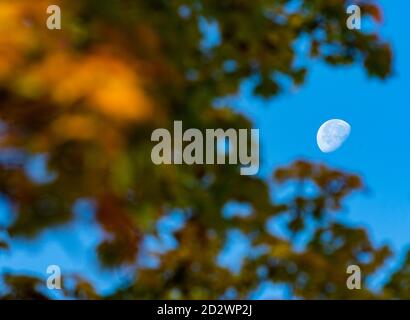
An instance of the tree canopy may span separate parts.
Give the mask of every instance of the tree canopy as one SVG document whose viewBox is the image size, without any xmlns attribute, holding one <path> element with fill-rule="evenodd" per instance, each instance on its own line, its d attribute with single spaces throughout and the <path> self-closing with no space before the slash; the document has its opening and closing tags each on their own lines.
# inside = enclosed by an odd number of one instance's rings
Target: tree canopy
<svg viewBox="0 0 410 320">
<path fill-rule="evenodd" d="M 346 267 L 351 264 L 360 264 L 365 280 L 379 269 L 391 254 L 389 247 L 375 247 L 369 240 L 366 230 L 347 226 L 335 219 L 350 194 L 361 190 L 364 184 L 360 177 L 317 163 L 301 160 L 275 170 L 269 178 L 257 176 L 240 176 L 238 165 L 154 165 L 151 160 L 151 132 L 158 127 L 171 128 L 174 120 L 182 120 L 186 126 L 194 128 L 252 128 L 252 121 L 228 105 L 216 108 L 214 100 L 237 93 L 241 81 L 254 76 L 259 80 L 253 94 L 271 98 L 303 84 L 311 63 L 323 62 L 333 66 L 360 64 L 370 77 L 387 78 L 391 73 L 392 50 L 375 31 L 349 30 L 346 26 L 346 0 L 305 0 L 296 2 L 288 0 L 112 0 L 52 1 L 62 9 L 62 30 L 47 30 L 46 25 L 48 0 L 0 0 L 0 87 L 1 153 L 8 155 L 6 161 L 0 161 L 0 193 L 13 204 L 13 222 L 3 227 L 9 238 L 20 237 L 33 238 L 46 229 L 65 224 L 73 219 L 73 207 L 79 199 L 92 199 L 96 206 L 95 219 L 107 235 L 96 250 L 102 267 L 113 269 L 126 265 L 137 265 L 132 282 L 108 297 L 99 295 L 81 275 L 62 275 L 75 281 L 75 288 L 63 288 L 66 297 L 91 298 L 161 299 L 165 298 L 214 299 L 226 297 L 246 299 L 262 280 L 289 284 L 294 296 L 302 298 L 409 298 L 409 260 L 380 293 L 372 292 L 365 284 L 363 290 L 347 290 L 346 285 Z M 177 247 L 162 252 L 146 252 L 143 247 L 145 237 L 158 235 L 157 222 L 176 210 L 180 211 L 185 222 L 175 233 Z M 216 261 L 232 230 L 239 230 L 251 241 L 253 255 L 246 256 L 239 271 L 234 273 Z M 48 298 L 42 289 L 45 281 L 27 275 L 3 274 L 7 289 L 2 298 Z M 46 156 L 50 179 L 37 181 L 28 175 L 25 164 L 38 154 Z M 288 238 L 281 238 L 271 233 L 266 226 L 269 220 L 280 215 L 286 215 Z M 364 18 L 376 24 L 382 21 L 381 9 L 370 1 L 358 1 Z M 246 215 L 223 216 L 224 208 L 231 202 L 246 203 L 251 211 Z M 137 261 L 145 255 L 154 255 L 159 261 L 155 267 L 140 266 Z M 296 249 L 294 239 L 299 235 L 310 231 L 310 237 L 303 249 Z M 295 42 L 302 38 L 309 40 L 309 50 L 302 52 L 295 49 Z M 274 195 L 285 189 L 290 190 L 286 199 L 277 199 Z M 8 240 L 4 239 L 0 254 L 7 258 Z M 215 42 L 208 39 L 210 25 L 214 27 Z M 288 86 L 279 81 L 280 76 L 288 79 Z M 306 64 L 297 63 L 302 56 Z"/>
</svg>

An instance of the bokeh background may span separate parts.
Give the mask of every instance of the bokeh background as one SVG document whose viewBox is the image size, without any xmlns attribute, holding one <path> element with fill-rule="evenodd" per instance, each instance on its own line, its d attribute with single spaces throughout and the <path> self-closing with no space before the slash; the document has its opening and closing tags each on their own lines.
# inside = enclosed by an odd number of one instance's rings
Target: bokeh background
<svg viewBox="0 0 410 320">
<path fill-rule="evenodd" d="M 63 16 L 63 30 L 46 30 L 47 1 L 0 1 L 0 92 L 1 146 L 0 219 L 2 248 L 0 252 L 1 295 L 5 298 L 107 298 L 130 299 L 161 298 L 341 299 L 370 298 L 408 298 L 410 286 L 407 255 L 410 220 L 409 156 L 410 42 L 406 33 L 409 1 L 361 1 L 364 29 L 350 32 L 345 25 L 347 1 L 227 1 L 153 1 L 144 4 L 137 1 L 57 1 Z M 150 161 L 150 133 L 156 127 L 170 127 L 175 119 L 197 128 L 251 127 L 260 129 L 262 165 L 258 177 L 243 177 L 236 166 L 155 167 Z M 343 146 L 332 154 L 321 153 L 316 144 L 316 133 L 321 123 L 336 117 L 351 123 L 352 134 Z M 364 289 L 351 291 L 346 288 L 346 267 L 350 264 L 362 265 Z M 46 290 L 47 266 L 61 266 L 65 291 Z"/>
</svg>

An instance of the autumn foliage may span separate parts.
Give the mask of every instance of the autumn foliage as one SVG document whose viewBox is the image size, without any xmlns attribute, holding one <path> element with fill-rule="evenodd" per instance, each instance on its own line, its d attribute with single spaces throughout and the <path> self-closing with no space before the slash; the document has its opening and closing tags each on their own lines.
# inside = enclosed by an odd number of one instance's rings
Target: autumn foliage
<svg viewBox="0 0 410 320">
<path fill-rule="evenodd" d="M 240 82 L 254 75 L 260 79 L 254 93 L 270 98 L 290 89 L 275 80 L 278 75 L 288 78 L 293 87 L 303 85 L 310 64 L 299 66 L 295 62 L 302 54 L 311 63 L 322 61 L 331 65 L 360 64 L 369 76 L 385 78 L 391 73 L 391 48 L 375 33 L 348 30 L 345 26 L 347 0 L 305 0 L 293 11 L 288 0 L 160 0 L 52 1 L 62 8 L 62 30 L 47 30 L 46 25 L 48 0 L 0 0 L 0 114 L 1 124 L 0 153 L 6 151 L 13 156 L 0 164 L 0 193 L 14 205 L 13 220 L 4 229 L 8 237 L 2 243 L 0 255 L 7 260 L 8 241 L 16 237 L 32 238 L 48 228 L 64 225 L 73 219 L 73 205 L 80 199 L 92 199 L 96 205 L 95 219 L 107 236 L 96 249 L 102 267 L 114 269 L 126 265 L 137 265 L 132 282 L 109 297 L 100 297 L 82 275 L 63 275 L 75 281 L 75 288 L 63 291 L 67 297 L 87 298 L 156 299 L 166 298 L 213 299 L 225 297 L 229 290 L 232 298 L 247 298 L 262 280 L 289 284 L 293 296 L 303 298 L 409 298 L 409 263 L 396 273 L 380 293 L 365 289 L 353 291 L 346 289 L 346 267 L 350 264 L 360 264 L 365 280 L 380 268 L 391 254 L 388 247 L 373 247 L 364 229 L 351 228 L 339 222 L 336 217 L 345 204 L 345 198 L 364 187 L 358 176 L 302 160 L 276 170 L 270 178 L 240 176 L 237 165 L 156 166 L 151 161 L 151 131 L 158 127 L 171 128 L 173 120 L 184 120 L 184 125 L 196 128 L 251 128 L 251 121 L 229 106 L 214 108 L 214 99 L 237 93 Z M 217 263 L 217 259 L 231 230 L 240 230 L 251 242 L 256 254 L 245 258 L 239 272 L 233 272 Z M 184 224 L 175 234 L 178 246 L 163 252 L 146 252 L 142 245 L 147 236 L 158 236 L 157 221 L 177 210 L 183 214 Z M 3 298 L 48 298 L 39 287 L 46 285 L 43 280 L 28 276 L 2 273 L 7 289 Z M 37 154 L 46 154 L 48 170 L 53 173 L 53 179 L 35 182 L 27 175 L 24 164 Z M 269 220 L 280 215 L 286 216 L 288 238 L 278 238 L 265 227 Z M 229 202 L 246 203 L 251 209 L 247 216 L 224 217 L 223 211 Z M 381 23 L 381 10 L 370 1 L 362 1 L 362 14 L 375 23 Z M 212 44 L 206 43 L 206 23 L 217 23 L 220 40 Z M 138 261 L 144 255 L 156 255 L 159 262 L 155 267 L 139 266 Z M 310 50 L 300 53 L 294 49 L 294 42 L 302 37 L 308 38 Z M 294 240 L 302 233 L 309 233 L 309 239 L 302 249 L 295 249 Z M 283 200 L 275 196 L 285 189 L 291 190 Z M 235 62 L 234 70 L 224 68 L 227 61 Z"/>
</svg>

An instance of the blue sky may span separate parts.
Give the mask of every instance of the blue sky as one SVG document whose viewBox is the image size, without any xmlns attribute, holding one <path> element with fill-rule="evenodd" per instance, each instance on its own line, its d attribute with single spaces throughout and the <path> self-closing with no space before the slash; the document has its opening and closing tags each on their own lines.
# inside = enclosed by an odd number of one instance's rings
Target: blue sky
<svg viewBox="0 0 410 320">
<path fill-rule="evenodd" d="M 389 270 L 394 270 L 400 263 L 405 252 L 409 249 L 410 211 L 410 138 L 410 38 L 408 34 L 409 26 L 407 16 L 402 13 L 410 11 L 410 1 L 393 1 L 380 1 L 384 12 L 384 23 L 380 30 L 384 38 L 392 43 L 394 54 L 394 74 L 387 82 L 368 78 L 360 66 L 334 68 L 318 63 L 312 65 L 310 74 L 304 86 L 298 91 L 285 94 L 270 101 L 265 101 L 251 96 L 252 81 L 243 84 L 240 96 L 236 98 L 236 105 L 243 112 L 253 118 L 255 127 L 260 129 L 263 167 L 263 175 L 268 175 L 276 166 L 286 164 L 298 158 L 303 158 L 324 163 L 362 176 L 366 186 L 366 192 L 349 197 L 346 203 L 346 209 L 341 218 L 347 224 L 366 227 L 372 240 L 376 245 L 387 244 L 392 247 L 397 255 L 374 280 L 374 288 L 385 280 Z M 322 123 L 332 118 L 339 118 L 348 122 L 352 127 L 351 136 L 339 150 L 328 154 L 322 153 L 316 145 L 316 133 Z M 298 48 L 301 53 L 305 49 L 302 42 Z"/>
<path fill-rule="evenodd" d="M 295 92 L 289 92 L 268 102 L 249 95 L 253 83 L 251 79 L 242 85 L 240 94 L 235 100 L 236 108 L 249 115 L 254 120 L 254 127 L 260 129 L 261 145 L 262 175 L 267 176 L 279 165 L 285 165 L 296 159 L 303 158 L 322 162 L 341 169 L 360 174 L 366 183 L 367 192 L 350 197 L 346 203 L 347 208 L 342 219 L 347 223 L 366 227 L 375 244 L 390 244 L 399 255 L 408 247 L 410 223 L 410 134 L 410 51 L 409 22 L 405 13 L 410 11 L 410 1 L 404 0 L 391 1 L 383 0 L 381 2 L 385 15 L 385 21 L 381 31 L 385 38 L 392 43 L 394 52 L 394 75 L 386 82 L 368 79 L 361 67 L 333 68 L 317 63 L 311 65 L 311 71 L 304 86 Z M 93 209 L 90 203 L 84 201 L 79 203 L 77 209 L 90 213 L 89 218 L 83 215 L 69 225 L 48 231 L 33 241 L 17 240 L 12 243 L 12 254 L 0 254 L 0 271 L 10 270 L 43 276 L 48 265 L 59 264 L 64 272 L 80 272 L 88 279 L 95 281 L 99 290 L 105 292 L 126 280 L 130 270 L 121 270 L 114 272 L 104 272 L 98 269 L 96 256 L 91 253 L 103 234 L 97 227 L 90 231 L 90 221 Z M 333 118 L 339 118 L 349 122 L 352 128 L 351 136 L 339 150 L 329 154 L 321 153 L 316 144 L 316 133 L 321 123 Z M 266 282 L 253 293 L 251 297 L 287 297 L 286 288 L 282 291 Z M 230 245 L 225 249 L 239 256 L 249 249 L 247 243 L 237 234 L 237 250 Z M 5 214 L 8 210 L 6 202 L 0 199 L 0 213 Z M 172 238 L 166 235 L 164 241 L 172 244 Z M 163 229 L 173 229 L 165 224 L 161 225 Z M 32 167 L 42 171 L 41 165 Z M 303 43 L 297 48 L 303 52 Z M 31 170 L 34 179 L 36 179 L 35 170 Z"/>
<path fill-rule="evenodd" d="M 360 67 L 333 68 L 320 64 L 313 65 L 306 83 L 298 92 L 285 94 L 278 98 L 268 102 L 250 97 L 247 92 L 252 83 L 243 84 L 242 96 L 238 100 L 239 107 L 255 119 L 255 127 L 260 128 L 263 167 L 264 173 L 268 174 L 274 168 L 301 157 L 326 163 L 332 166 L 360 174 L 364 179 L 367 189 L 366 193 L 351 197 L 347 203 L 346 221 L 367 226 L 373 240 L 379 243 L 388 243 L 401 250 L 409 243 L 410 213 L 410 167 L 409 163 L 410 157 L 410 43 L 408 18 L 403 13 L 410 9 L 410 1 L 400 1 L 381 1 L 385 14 L 385 23 L 381 30 L 385 38 L 392 43 L 395 56 L 393 77 L 385 82 L 368 78 Z M 316 133 L 321 123 L 333 118 L 345 119 L 352 127 L 351 136 L 341 148 L 333 153 L 321 153 L 316 144 Z"/>
</svg>

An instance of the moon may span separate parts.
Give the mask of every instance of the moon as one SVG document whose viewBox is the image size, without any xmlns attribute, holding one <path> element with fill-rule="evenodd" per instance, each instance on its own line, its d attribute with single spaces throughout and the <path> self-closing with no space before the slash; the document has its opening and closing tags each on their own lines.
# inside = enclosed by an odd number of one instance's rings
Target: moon
<svg viewBox="0 0 410 320">
<path fill-rule="evenodd" d="M 327 153 L 332 152 L 338 149 L 346 140 L 349 136 L 351 131 L 351 127 L 346 121 L 338 119 L 333 119 L 327 121 L 321 125 L 317 133 L 317 143 L 319 148 L 322 152 Z"/>
</svg>

